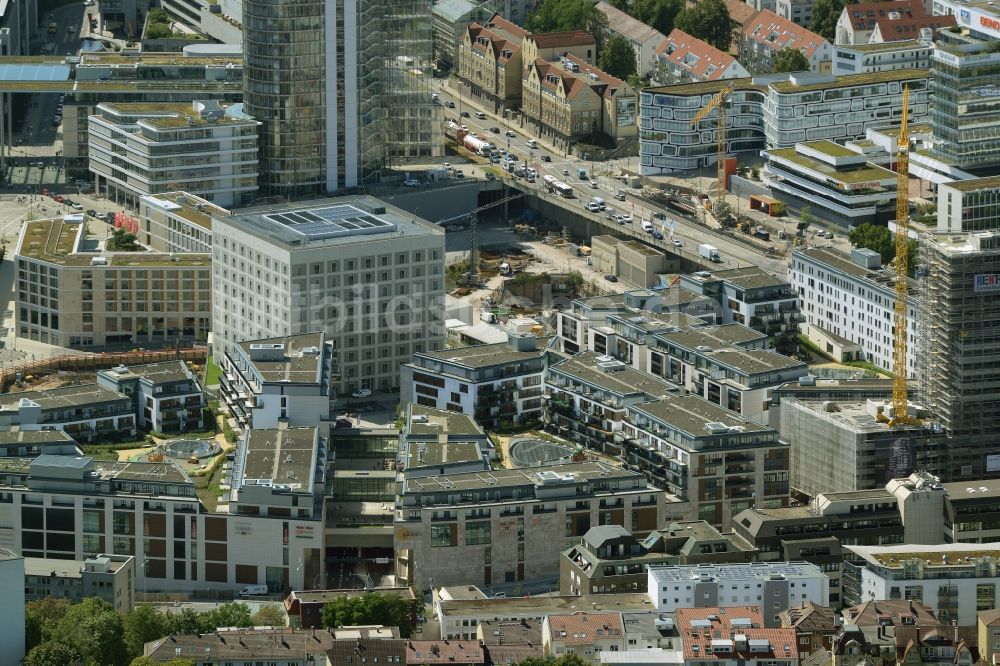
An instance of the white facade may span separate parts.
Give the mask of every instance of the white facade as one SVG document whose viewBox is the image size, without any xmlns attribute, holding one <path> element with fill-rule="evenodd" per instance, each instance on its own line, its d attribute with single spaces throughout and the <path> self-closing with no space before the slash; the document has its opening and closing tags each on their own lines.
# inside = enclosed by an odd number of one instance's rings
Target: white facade
<svg viewBox="0 0 1000 666">
<path fill-rule="evenodd" d="M 159 195 L 148 195 L 140 197 L 138 241 L 162 252 L 191 252 L 208 254 L 212 252 L 211 237 L 211 217 L 228 215 L 229 211 L 189 192 L 172 192 Z"/>
<path fill-rule="evenodd" d="M 837 76 L 905 69 L 929 69 L 932 49 L 930 44 L 915 40 L 908 40 L 862 45 L 838 45 L 834 47 L 833 66 L 833 74 Z"/>
<path fill-rule="evenodd" d="M 5 548 L 0 550 L 0 596 L 4 601 L 0 615 L 4 629 L 0 636 L 0 657 L 5 665 L 19 664 L 25 653 L 25 572 L 24 559 L 14 551 Z"/>
<path fill-rule="evenodd" d="M 259 122 L 242 115 L 241 104 L 222 108 L 216 100 L 190 104 L 100 104 L 88 124 L 88 152 L 96 190 L 110 199 L 137 208 L 140 196 L 183 189 L 223 206 L 239 205 L 252 200 L 256 194 L 258 173 L 257 136 Z"/>
<path fill-rule="evenodd" d="M 806 28 L 811 28 L 813 23 L 813 10 L 816 3 L 815 0 L 775 0 L 773 11 L 780 16 Z"/>
<path fill-rule="evenodd" d="M 359 196 L 259 209 L 237 216 L 213 218 L 213 329 L 216 356 L 220 356 L 242 341 L 322 331 L 336 347 L 341 374 L 335 386 L 338 393 L 359 388 L 388 389 L 399 385 L 399 368 L 415 353 L 443 347 L 444 230 L 368 196 Z M 303 214 L 316 220 L 303 234 L 291 224 Z M 338 219 L 361 220 L 360 226 L 340 227 Z"/>
<path fill-rule="evenodd" d="M 716 565 L 652 565 L 647 569 L 648 596 L 659 612 L 670 612 L 683 608 L 759 606 L 766 626 L 781 626 L 774 624 L 779 613 L 792 606 L 810 602 L 825 606 L 829 606 L 829 579 L 818 566 L 804 562 L 757 562 L 748 564 Z"/>
<path fill-rule="evenodd" d="M 638 73 L 643 77 L 654 68 L 656 60 L 656 47 L 667 37 L 662 33 L 634 18 L 625 12 L 618 9 L 605 0 L 601 0 L 594 6 L 608 18 L 608 30 L 611 34 L 623 37 L 631 45 L 636 56 Z"/>
<path fill-rule="evenodd" d="M 799 295 L 801 312 L 807 323 L 859 344 L 863 359 L 890 371 L 893 366 L 893 328 L 895 305 L 895 289 L 891 271 L 882 269 L 878 258 L 857 250 L 850 256 L 829 248 L 794 249 L 789 269 L 789 280 Z M 918 344 L 917 337 L 917 303 L 910 303 L 907 314 L 909 330 L 907 352 L 908 376 L 914 376 L 914 367 Z M 865 257 L 869 258 L 870 269 L 864 264 Z"/>
</svg>

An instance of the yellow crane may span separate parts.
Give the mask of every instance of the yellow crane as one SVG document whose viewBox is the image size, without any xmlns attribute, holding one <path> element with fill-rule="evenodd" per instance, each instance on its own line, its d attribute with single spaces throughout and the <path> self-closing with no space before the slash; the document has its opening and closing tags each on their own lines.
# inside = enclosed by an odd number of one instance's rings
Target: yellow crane
<svg viewBox="0 0 1000 666">
<path fill-rule="evenodd" d="M 717 194 L 715 204 L 716 211 L 724 198 L 726 178 L 725 169 L 725 160 L 727 152 L 727 130 L 725 106 L 728 95 L 733 92 L 733 88 L 728 86 L 721 89 L 692 119 L 692 126 L 696 127 L 698 123 L 709 115 L 713 110 L 717 110 Z"/>
<path fill-rule="evenodd" d="M 895 290 L 893 368 L 894 375 L 892 403 L 893 415 L 889 425 L 893 426 L 919 423 L 918 419 L 908 415 L 907 358 L 907 339 L 908 325 L 907 320 L 909 269 L 909 212 L 908 189 L 908 87 L 904 87 L 902 98 L 902 109 L 900 130 L 897 145 L 896 215 Z"/>
</svg>

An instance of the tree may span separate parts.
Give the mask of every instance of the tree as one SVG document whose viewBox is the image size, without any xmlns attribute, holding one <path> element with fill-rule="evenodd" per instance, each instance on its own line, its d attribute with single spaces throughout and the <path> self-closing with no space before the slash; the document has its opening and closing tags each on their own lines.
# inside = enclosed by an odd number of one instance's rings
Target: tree
<svg viewBox="0 0 1000 666">
<path fill-rule="evenodd" d="M 593 2 L 586 0 L 544 0 L 535 12 L 529 15 L 524 27 L 533 32 L 552 32 L 578 30 L 586 30 L 597 38 L 596 34 L 588 29 L 598 25 L 603 18 L 606 26 L 606 18 L 595 6 Z M 597 18 L 595 14 L 601 17 Z"/>
<path fill-rule="evenodd" d="M 883 264 L 889 263 L 895 257 L 895 244 L 892 234 L 886 226 L 876 225 L 865 223 L 848 232 L 848 238 L 853 245 L 866 248 L 879 253 Z"/>
<path fill-rule="evenodd" d="M 117 228 L 113 233 L 107 244 L 109 250 L 116 251 L 137 251 L 143 248 L 138 244 L 136 234 L 130 232 L 123 228 Z"/>
<path fill-rule="evenodd" d="M 141 655 L 145 643 L 161 638 L 169 634 L 167 620 L 164 615 L 151 606 L 143 605 L 137 607 L 124 617 L 123 622 L 124 639 L 130 655 L 135 656 Z"/>
<path fill-rule="evenodd" d="M 684 8 L 684 0 L 634 0 L 630 14 L 636 19 L 667 35 L 673 30 L 676 17 Z"/>
<path fill-rule="evenodd" d="M 790 48 L 786 48 L 779 51 L 774 55 L 772 63 L 772 69 L 774 73 L 796 72 L 807 71 L 811 69 L 807 58 L 798 49 Z"/>
<path fill-rule="evenodd" d="M 44 598 L 29 602 L 25 605 L 26 625 L 26 649 L 30 650 L 34 646 L 51 639 L 52 631 L 70 607 L 70 601 L 64 598 Z"/>
<path fill-rule="evenodd" d="M 836 30 L 836 26 L 839 19 L 846 4 L 846 0 L 817 0 L 813 10 L 813 19 L 811 30 L 815 33 L 823 37 L 832 44 L 835 40 Z"/>
<path fill-rule="evenodd" d="M 207 618 L 213 629 L 221 627 L 247 627 L 252 626 L 252 613 L 250 608 L 247 604 L 238 602 L 231 602 L 220 605 L 217 609 L 206 614 L 210 617 Z"/>
<path fill-rule="evenodd" d="M 32 648 L 27 654 L 22 663 L 23 666 L 83 666 L 84 660 L 79 650 L 74 646 L 57 641 L 47 641 Z"/>
<path fill-rule="evenodd" d="M 620 79 L 625 79 L 636 72 L 636 56 L 631 44 L 623 37 L 618 34 L 606 40 L 599 54 L 598 65 L 602 70 Z"/>
<path fill-rule="evenodd" d="M 728 51 L 732 43 L 733 37 L 733 24 L 727 8 L 722 0 L 704 0 L 692 7 L 685 8 L 676 15 L 674 26 L 694 37 L 702 40 L 722 51 Z"/>
<path fill-rule="evenodd" d="M 287 617 L 284 611 L 276 604 L 263 604 L 260 608 L 252 617 L 252 626 L 277 626 L 279 627 L 287 625 Z"/>
<path fill-rule="evenodd" d="M 77 604 L 73 604 L 56 626 L 53 632 L 53 638 L 77 649 L 86 660 L 98 664 L 120 664 L 127 660 L 128 650 L 125 644 L 123 622 L 121 617 L 110 604 L 96 597 L 90 597 Z"/>
<path fill-rule="evenodd" d="M 410 632 L 410 619 L 411 609 L 410 604 L 397 595 L 368 592 L 360 596 L 351 598 L 341 597 L 325 605 L 322 612 L 322 621 L 326 627 L 333 627 L 357 625 L 375 625 L 398 626 L 403 637 L 408 636 Z"/>
</svg>

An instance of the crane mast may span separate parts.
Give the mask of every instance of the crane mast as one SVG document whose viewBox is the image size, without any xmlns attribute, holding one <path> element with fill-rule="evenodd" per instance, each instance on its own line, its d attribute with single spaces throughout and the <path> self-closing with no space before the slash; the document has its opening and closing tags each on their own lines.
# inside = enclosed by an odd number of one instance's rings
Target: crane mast
<svg viewBox="0 0 1000 666">
<path fill-rule="evenodd" d="M 694 127 L 714 110 L 717 110 L 717 191 L 714 209 L 718 210 L 719 204 L 724 201 L 725 185 L 725 159 L 727 152 L 727 129 L 725 105 L 728 95 L 734 90 L 728 86 L 723 88 L 701 109 L 697 113 L 692 120 L 692 126 Z"/>
</svg>

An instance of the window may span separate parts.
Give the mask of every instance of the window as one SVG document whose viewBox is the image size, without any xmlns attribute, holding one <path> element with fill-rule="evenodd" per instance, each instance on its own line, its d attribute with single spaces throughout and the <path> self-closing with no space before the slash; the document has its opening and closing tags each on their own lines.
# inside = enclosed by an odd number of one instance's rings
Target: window
<svg viewBox="0 0 1000 666">
<path fill-rule="evenodd" d="M 475 522 L 467 522 L 465 526 L 465 543 L 467 546 L 480 545 L 489 545 L 491 542 L 491 522 L 487 521 L 479 521 Z"/>
<path fill-rule="evenodd" d="M 431 547 L 445 547 L 456 546 L 457 525 L 452 524 L 445 525 L 433 525 L 431 528 Z"/>
<path fill-rule="evenodd" d="M 992 610 L 995 606 L 995 584 L 977 584 L 976 589 L 976 601 L 977 611 Z"/>
</svg>

